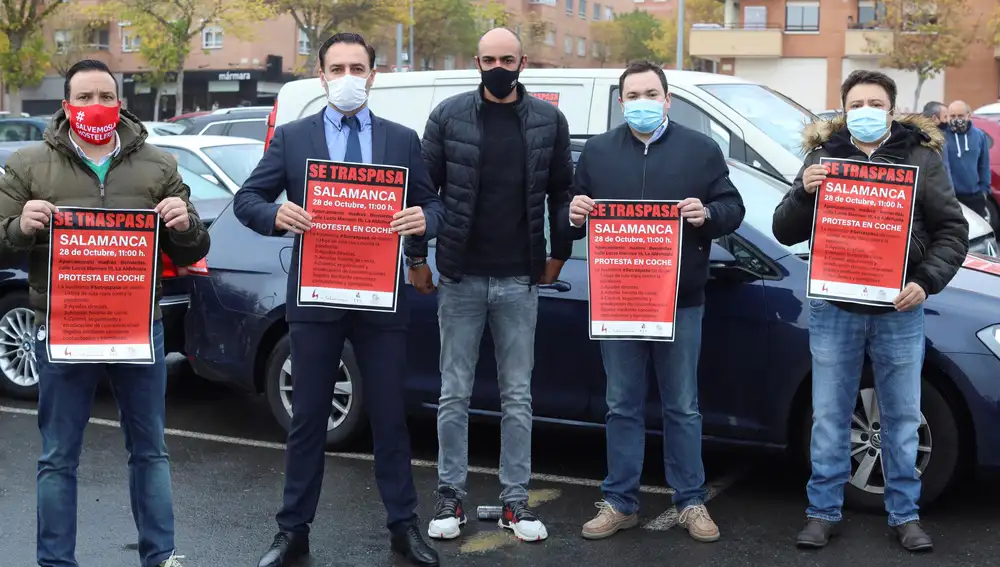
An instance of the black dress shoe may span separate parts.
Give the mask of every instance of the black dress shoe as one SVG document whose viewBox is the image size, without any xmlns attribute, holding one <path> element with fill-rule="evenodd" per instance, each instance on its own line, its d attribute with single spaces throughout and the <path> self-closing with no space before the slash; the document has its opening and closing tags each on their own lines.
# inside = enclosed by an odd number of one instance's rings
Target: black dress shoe
<svg viewBox="0 0 1000 567">
<path fill-rule="evenodd" d="M 836 524 L 816 518 L 807 518 L 805 526 L 798 534 L 796 540 L 796 545 L 801 548 L 821 548 L 827 545 L 830 539 L 835 533 Z"/>
<path fill-rule="evenodd" d="M 909 551 L 928 551 L 932 550 L 933 546 L 931 538 L 923 529 L 919 521 L 912 521 L 895 527 L 896 534 L 902 546 Z"/>
<path fill-rule="evenodd" d="M 279 532 L 274 538 L 273 542 L 269 550 L 259 560 L 258 567 L 289 567 L 296 561 L 304 556 L 309 554 L 309 544 L 307 535 L 299 535 L 288 532 Z"/>
<path fill-rule="evenodd" d="M 436 567 L 440 566 L 438 553 L 425 542 L 415 522 L 406 527 L 405 531 L 391 534 L 391 546 L 392 550 L 406 558 L 411 564 L 423 567 Z"/>
</svg>

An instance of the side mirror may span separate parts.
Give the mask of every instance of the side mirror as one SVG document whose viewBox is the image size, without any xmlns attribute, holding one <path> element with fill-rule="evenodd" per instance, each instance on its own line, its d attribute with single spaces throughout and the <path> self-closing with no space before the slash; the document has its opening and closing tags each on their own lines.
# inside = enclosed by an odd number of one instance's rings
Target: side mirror
<svg viewBox="0 0 1000 567">
<path fill-rule="evenodd" d="M 710 252 L 709 267 L 710 279 L 720 280 L 735 283 L 745 283 L 758 279 L 755 275 L 740 264 L 738 260 L 727 250 L 713 241 Z"/>
<path fill-rule="evenodd" d="M 216 185 L 221 186 L 221 182 L 220 181 L 215 175 L 211 174 L 201 174 L 201 178 L 202 177 L 208 181 Z"/>
<path fill-rule="evenodd" d="M 718 244 L 713 241 L 710 251 L 709 266 L 712 271 L 720 269 L 733 268 L 738 267 L 738 261 L 730 252 Z"/>
</svg>

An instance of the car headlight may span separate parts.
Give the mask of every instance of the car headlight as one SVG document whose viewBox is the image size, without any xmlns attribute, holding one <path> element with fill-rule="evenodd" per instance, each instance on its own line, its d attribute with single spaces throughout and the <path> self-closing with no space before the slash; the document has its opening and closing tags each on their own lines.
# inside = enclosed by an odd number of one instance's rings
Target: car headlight
<svg viewBox="0 0 1000 567">
<path fill-rule="evenodd" d="M 977 332 L 977 336 L 984 345 L 996 356 L 1000 359 L 1000 323 L 983 329 Z"/>
</svg>

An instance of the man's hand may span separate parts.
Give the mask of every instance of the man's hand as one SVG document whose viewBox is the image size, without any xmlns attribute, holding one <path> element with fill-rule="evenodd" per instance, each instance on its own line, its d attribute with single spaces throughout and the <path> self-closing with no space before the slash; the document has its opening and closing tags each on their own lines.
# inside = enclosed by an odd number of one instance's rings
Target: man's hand
<svg viewBox="0 0 1000 567">
<path fill-rule="evenodd" d="M 706 210 L 700 199 L 694 198 L 687 198 L 680 202 L 678 206 L 682 217 L 686 219 L 688 223 L 695 227 L 699 227 L 704 224 L 706 217 Z"/>
<path fill-rule="evenodd" d="M 546 264 L 544 272 L 539 281 L 539 285 L 548 285 L 554 283 L 558 278 L 565 261 L 549 258 Z"/>
<path fill-rule="evenodd" d="M 56 206 L 44 200 L 30 200 L 25 203 L 20 217 L 19 224 L 21 232 L 27 236 L 33 235 L 36 231 L 44 229 L 48 225 L 51 215 L 59 211 Z"/>
<path fill-rule="evenodd" d="M 893 301 L 897 311 L 910 311 L 921 305 L 926 300 L 927 294 L 920 285 L 914 282 L 908 282 L 900 293 Z"/>
<path fill-rule="evenodd" d="M 179 232 L 187 231 L 190 227 L 190 217 L 187 210 L 187 205 L 185 201 L 178 197 L 168 197 L 160 202 L 154 209 L 165 222 L 168 229 L 173 229 Z"/>
<path fill-rule="evenodd" d="M 422 207 L 416 206 L 407 208 L 393 215 L 393 219 L 390 224 L 391 230 L 405 236 L 414 235 L 423 235 L 426 229 L 426 219 Z"/>
<path fill-rule="evenodd" d="M 803 172 L 803 188 L 807 193 L 812 194 L 818 189 L 829 173 L 828 166 L 821 164 L 815 164 L 806 168 Z"/>
<path fill-rule="evenodd" d="M 436 290 L 433 280 L 433 276 L 429 265 L 425 264 L 421 266 L 410 268 L 408 271 L 408 279 L 417 291 L 423 294 L 431 294 Z"/>
<path fill-rule="evenodd" d="M 585 195 L 577 195 L 572 199 L 570 206 L 570 220 L 573 225 L 578 226 L 582 226 L 593 209 L 595 203 L 591 198 Z"/>
<path fill-rule="evenodd" d="M 275 218 L 275 228 L 282 231 L 289 231 L 295 234 L 302 234 L 311 228 L 312 215 L 299 206 L 289 201 L 284 201 L 278 211 Z"/>
</svg>

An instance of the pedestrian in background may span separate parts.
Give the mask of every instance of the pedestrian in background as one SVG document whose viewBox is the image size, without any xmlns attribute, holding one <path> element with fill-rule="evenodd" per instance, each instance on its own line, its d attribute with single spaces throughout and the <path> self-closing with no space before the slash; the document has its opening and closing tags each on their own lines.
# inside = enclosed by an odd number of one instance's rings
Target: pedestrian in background
<svg viewBox="0 0 1000 567">
<path fill-rule="evenodd" d="M 904 548 L 913 551 L 930 550 L 933 542 L 921 525 L 918 512 L 921 482 L 916 466 L 921 409 L 921 377 L 925 347 L 923 301 L 944 289 L 960 269 L 968 249 L 968 225 L 943 166 L 940 151 L 945 140 L 934 122 L 918 116 L 894 119 L 898 86 L 886 74 L 874 71 L 855 71 L 842 83 L 841 98 L 847 116 L 808 125 L 802 150 L 809 153 L 792 187 L 774 212 L 772 230 L 777 240 L 788 247 L 811 239 L 817 191 L 829 172 L 820 162 L 823 157 L 919 166 L 905 286 L 894 300 L 895 308 L 810 299 L 809 331 L 812 360 L 812 396 L 813 422 L 810 447 L 812 474 L 807 486 L 808 504 L 806 524 L 796 538 L 799 547 L 814 548 L 825 547 L 842 518 L 844 487 L 851 475 L 851 419 L 859 393 L 859 382 L 867 351 L 871 361 L 881 418 L 882 468 L 885 478 L 885 503 L 889 524 Z"/>
<path fill-rule="evenodd" d="M 468 414 L 484 327 L 488 320 L 494 345 L 502 407 L 500 472 L 502 513 L 499 523 L 524 541 L 542 541 L 549 535 L 543 523 L 529 507 L 527 488 L 531 473 L 532 381 L 539 284 L 554 283 L 573 247 L 566 227 L 573 168 L 567 119 L 555 105 L 530 96 L 517 78 L 528 62 L 519 37 L 508 29 L 496 28 L 481 36 L 476 59 L 483 80 L 478 89 L 448 98 L 432 111 L 424 130 L 423 153 L 434 187 L 441 192 L 446 212 L 437 243 L 436 258 L 440 279 L 438 288 L 441 388 L 437 422 L 439 443 L 437 508 L 427 532 L 433 538 L 454 539 L 466 521 L 463 505 L 468 469 Z M 426 243 L 407 251 L 411 257 L 410 282 L 426 294 L 434 290 L 430 268 L 425 261 Z M 544 230 L 546 199 L 550 215 L 552 256 L 548 261 Z"/>
<path fill-rule="evenodd" d="M 987 205 L 987 199 L 991 191 L 989 147 L 985 133 L 971 124 L 971 109 L 965 101 L 957 100 L 948 106 L 949 118 L 948 124 L 950 131 L 946 136 L 946 153 L 950 168 L 951 181 L 959 201 L 963 203 L 985 219 L 990 220 Z"/>
<path fill-rule="evenodd" d="M 31 303 L 38 321 L 45 321 L 48 283 L 50 216 L 63 206 L 115 209 L 155 209 L 162 218 L 160 248 L 178 267 L 189 266 L 208 255 L 210 237 L 190 202 L 190 190 L 182 181 L 174 157 L 146 142 L 147 134 L 139 119 L 121 108 L 117 81 L 107 66 L 100 61 L 82 60 L 66 72 L 63 103 L 44 133 L 44 142 L 17 150 L 6 162 L 6 173 L 0 180 L 0 254 L 6 263 L 27 253 Z M 153 364 L 101 363 L 89 365 L 50 362 L 43 329 L 34 344 L 39 380 L 38 425 L 43 440 L 37 480 L 37 561 L 41 567 L 78 567 L 75 556 L 77 521 L 77 470 L 97 385 L 107 375 L 117 404 L 127 452 L 132 513 L 138 533 L 138 550 L 141 567 L 181 567 L 175 552 L 173 503 L 169 461 L 164 434 L 167 373 L 160 308 L 161 284 L 157 274 L 152 338 Z M 112 132 L 107 137 L 93 132 Z"/>
<path fill-rule="evenodd" d="M 943 133 L 949 131 L 949 119 L 948 106 L 938 101 L 932 101 L 925 104 L 922 114 L 926 118 L 932 120 Z M 949 179 L 951 179 L 950 161 L 947 156 L 947 152 L 943 151 L 943 162 L 945 169 L 948 174 Z"/>
<path fill-rule="evenodd" d="M 309 553 L 309 532 L 319 503 L 324 475 L 326 436 L 335 389 L 334 373 L 339 366 L 346 339 L 350 341 L 368 393 L 363 399 L 373 433 L 375 478 L 387 515 L 392 549 L 417 566 L 438 566 L 439 554 L 421 537 L 416 513 L 417 497 L 411 467 L 411 445 L 405 418 L 403 396 L 409 314 L 405 293 L 400 294 L 396 312 L 360 311 L 297 305 L 300 235 L 312 228 L 312 216 L 303 209 L 307 159 L 404 166 L 408 168 L 407 207 L 390 223 L 393 231 L 405 236 L 434 238 L 440 221 L 440 202 L 430 183 L 421 155 L 418 135 L 411 129 L 376 116 L 367 106 L 370 89 L 375 77 L 376 51 L 358 33 L 335 33 L 318 48 L 319 74 L 328 102 L 320 112 L 278 127 L 264 156 L 233 199 L 235 217 L 254 231 L 271 237 L 291 231 L 295 236 L 287 287 L 286 319 L 288 323 L 293 377 L 292 418 L 287 441 L 283 506 L 276 517 L 279 530 L 269 549 L 260 559 L 258 567 L 287 567 Z M 288 200 L 280 204 L 274 202 L 286 191 Z"/>
<path fill-rule="evenodd" d="M 630 63 L 618 82 L 625 124 L 588 140 L 577 163 L 569 218 L 575 239 L 586 237 L 584 222 L 594 207 L 594 199 L 639 200 L 677 200 L 686 223 L 683 233 L 675 324 L 677 329 L 675 341 L 603 340 L 600 345 L 607 379 L 607 413 L 606 422 L 608 474 L 601 488 L 605 499 L 597 503 L 598 515 L 583 526 L 582 535 L 588 539 L 602 539 L 637 524 L 638 500 L 646 434 L 645 401 L 648 390 L 648 365 L 652 361 L 661 399 L 666 480 L 673 489 L 679 524 L 696 540 L 707 542 L 719 540 L 720 531 L 706 509 L 705 473 L 702 458 L 702 419 L 698 405 L 698 366 L 711 241 L 736 231 L 746 214 L 742 198 L 729 179 L 729 170 L 719 146 L 709 137 L 669 120 L 670 97 L 666 76 L 661 66 L 648 62 Z"/>
</svg>

